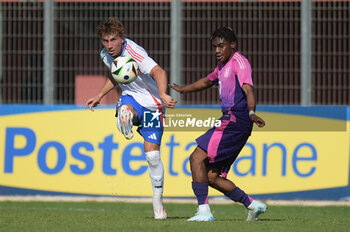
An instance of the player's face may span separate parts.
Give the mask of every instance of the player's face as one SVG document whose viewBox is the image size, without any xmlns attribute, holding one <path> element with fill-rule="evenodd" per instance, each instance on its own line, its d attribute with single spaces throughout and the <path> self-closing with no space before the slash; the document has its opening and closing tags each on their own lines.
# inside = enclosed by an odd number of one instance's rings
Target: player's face
<svg viewBox="0 0 350 232">
<path fill-rule="evenodd" d="M 218 61 L 223 62 L 227 62 L 232 56 L 234 52 L 235 47 L 235 43 L 234 42 L 230 43 L 226 40 L 225 39 L 216 37 L 212 41 L 213 46 L 215 51 L 216 56 Z"/>
<path fill-rule="evenodd" d="M 101 40 L 102 38 L 102 43 L 105 48 L 112 57 L 116 57 L 120 56 L 121 53 L 123 48 L 124 42 L 124 38 L 120 37 L 117 33 L 112 33 L 114 34 L 103 34 Z"/>
</svg>

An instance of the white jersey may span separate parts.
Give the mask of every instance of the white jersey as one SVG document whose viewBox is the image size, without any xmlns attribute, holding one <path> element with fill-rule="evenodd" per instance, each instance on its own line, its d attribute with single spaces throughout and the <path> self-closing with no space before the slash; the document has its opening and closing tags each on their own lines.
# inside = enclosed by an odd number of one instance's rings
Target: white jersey
<svg viewBox="0 0 350 232">
<path fill-rule="evenodd" d="M 140 46 L 130 39 L 124 38 L 124 46 L 122 52 L 120 56 L 125 57 L 131 57 L 138 63 L 139 67 L 139 74 L 136 80 L 129 84 L 119 84 L 122 90 L 122 95 L 129 95 L 133 97 L 139 104 L 148 109 L 152 110 L 163 109 L 162 103 L 159 96 L 158 87 L 156 83 L 150 74 L 150 72 L 157 64 L 152 58 L 148 56 L 147 52 Z M 104 62 L 106 66 L 110 69 L 112 63 L 116 57 L 112 57 L 104 47 L 100 53 L 102 61 Z"/>
</svg>

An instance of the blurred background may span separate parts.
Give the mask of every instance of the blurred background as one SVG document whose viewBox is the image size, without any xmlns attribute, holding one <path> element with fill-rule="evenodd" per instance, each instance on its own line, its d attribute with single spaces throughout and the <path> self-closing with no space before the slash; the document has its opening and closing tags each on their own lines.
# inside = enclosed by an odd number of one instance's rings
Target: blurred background
<svg viewBox="0 0 350 232">
<path fill-rule="evenodd" d="M 83 104 L 95 89 L 103 85 L 105 76 L 110 75 L 99 56 L 102 45 L 95 31 L 97 24 L 112 16 L 119 18 L 126 26 L 126 36 L 143 46 L 148 52 L 168 73 L 169 82 L 184 84 L 190 83 L 212 72 L 216 65 L 216 59 L 209 38 L 211 33 L 220 26 L 231 26 L 238 36 L 238 47 L 241 53 L 248 58 L 252 66 L 258 104 L 271 105 L 350 105 L 350 1 L 258 1 L 212 1 L 208 0 L 158 1 L 133 0 L 101 1 L 81 0 L 33 1 L 7 1 L 1 0 L 0 8 L 0 104 Z M 213 88 L 208 90 L 183 96 L 179 100 L 181 104 L 219 104 L 217 89 Z M 104 100 L 104 104 L 116 104 L 115 92 Z"/>
</svg>

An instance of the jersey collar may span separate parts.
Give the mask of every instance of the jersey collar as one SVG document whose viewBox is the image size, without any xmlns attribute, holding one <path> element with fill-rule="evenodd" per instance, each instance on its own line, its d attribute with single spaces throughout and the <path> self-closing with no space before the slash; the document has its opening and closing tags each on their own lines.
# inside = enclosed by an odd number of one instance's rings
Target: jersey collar
<svg viewBox="0 0 350 232">
<path fill-rule="evenodd" d="M 124 36 L 124 44 L 123 49 L 121 53 L 121 56 L 124 56 L 124 52 L 125 52 L 127 45 L 127 40 Z"/>
</svg>

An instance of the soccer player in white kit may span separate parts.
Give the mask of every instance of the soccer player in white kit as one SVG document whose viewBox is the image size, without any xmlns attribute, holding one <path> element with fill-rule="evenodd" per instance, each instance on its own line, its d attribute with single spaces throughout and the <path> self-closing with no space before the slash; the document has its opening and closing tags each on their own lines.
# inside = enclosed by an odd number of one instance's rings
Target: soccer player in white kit
<svg viewBox="0 0 350 232">
<path fill-rule="evenodd" d="M 164 175 L 164 168 L 160 156 L 160 145 L 163 132 L 163 127 L 157 128 L 145 128 L 144 123 L 145 119 L 144 117 L 145 113 L 153 112 L 153 116 L 158 117 L 161 124 L 164 112 L 164 107 L 175 108 L 176 102 L 171 96 L 166 93 L 167 87 L 167 78 L 166 73 L 147 53 L 143 48 L 131 40 L 124 37 L 125 31 L 123 24 L 118 20 L 114 18 L 109 18 L 97 27 L 97 34 L 101 37 L 103 48 L 100 54 L 102 60 L 109 70 L 114 59 L 120 56 L 125 57 L 131 57 L 139 64 L 139 74 L 136 80 L 129 84 L 117 84 L 110 75 L 97 95 L 87 100 L 85 106 L 91 110 L 98 105 L 101 99 L 110 91 L 118 85 L 122 90 L 122 95 L 119 99 L 117 105 L 117 127 L 128 140 L 133 137 L 132 125 L 137 125 L 139 134 L 144 138 L 144 148 L 147 161 L 149 165 L 149 172 L 153 188 L 153 206 L 155 219 L 165 219 L 167 216 L 162 202 Z"/>
</svg>

